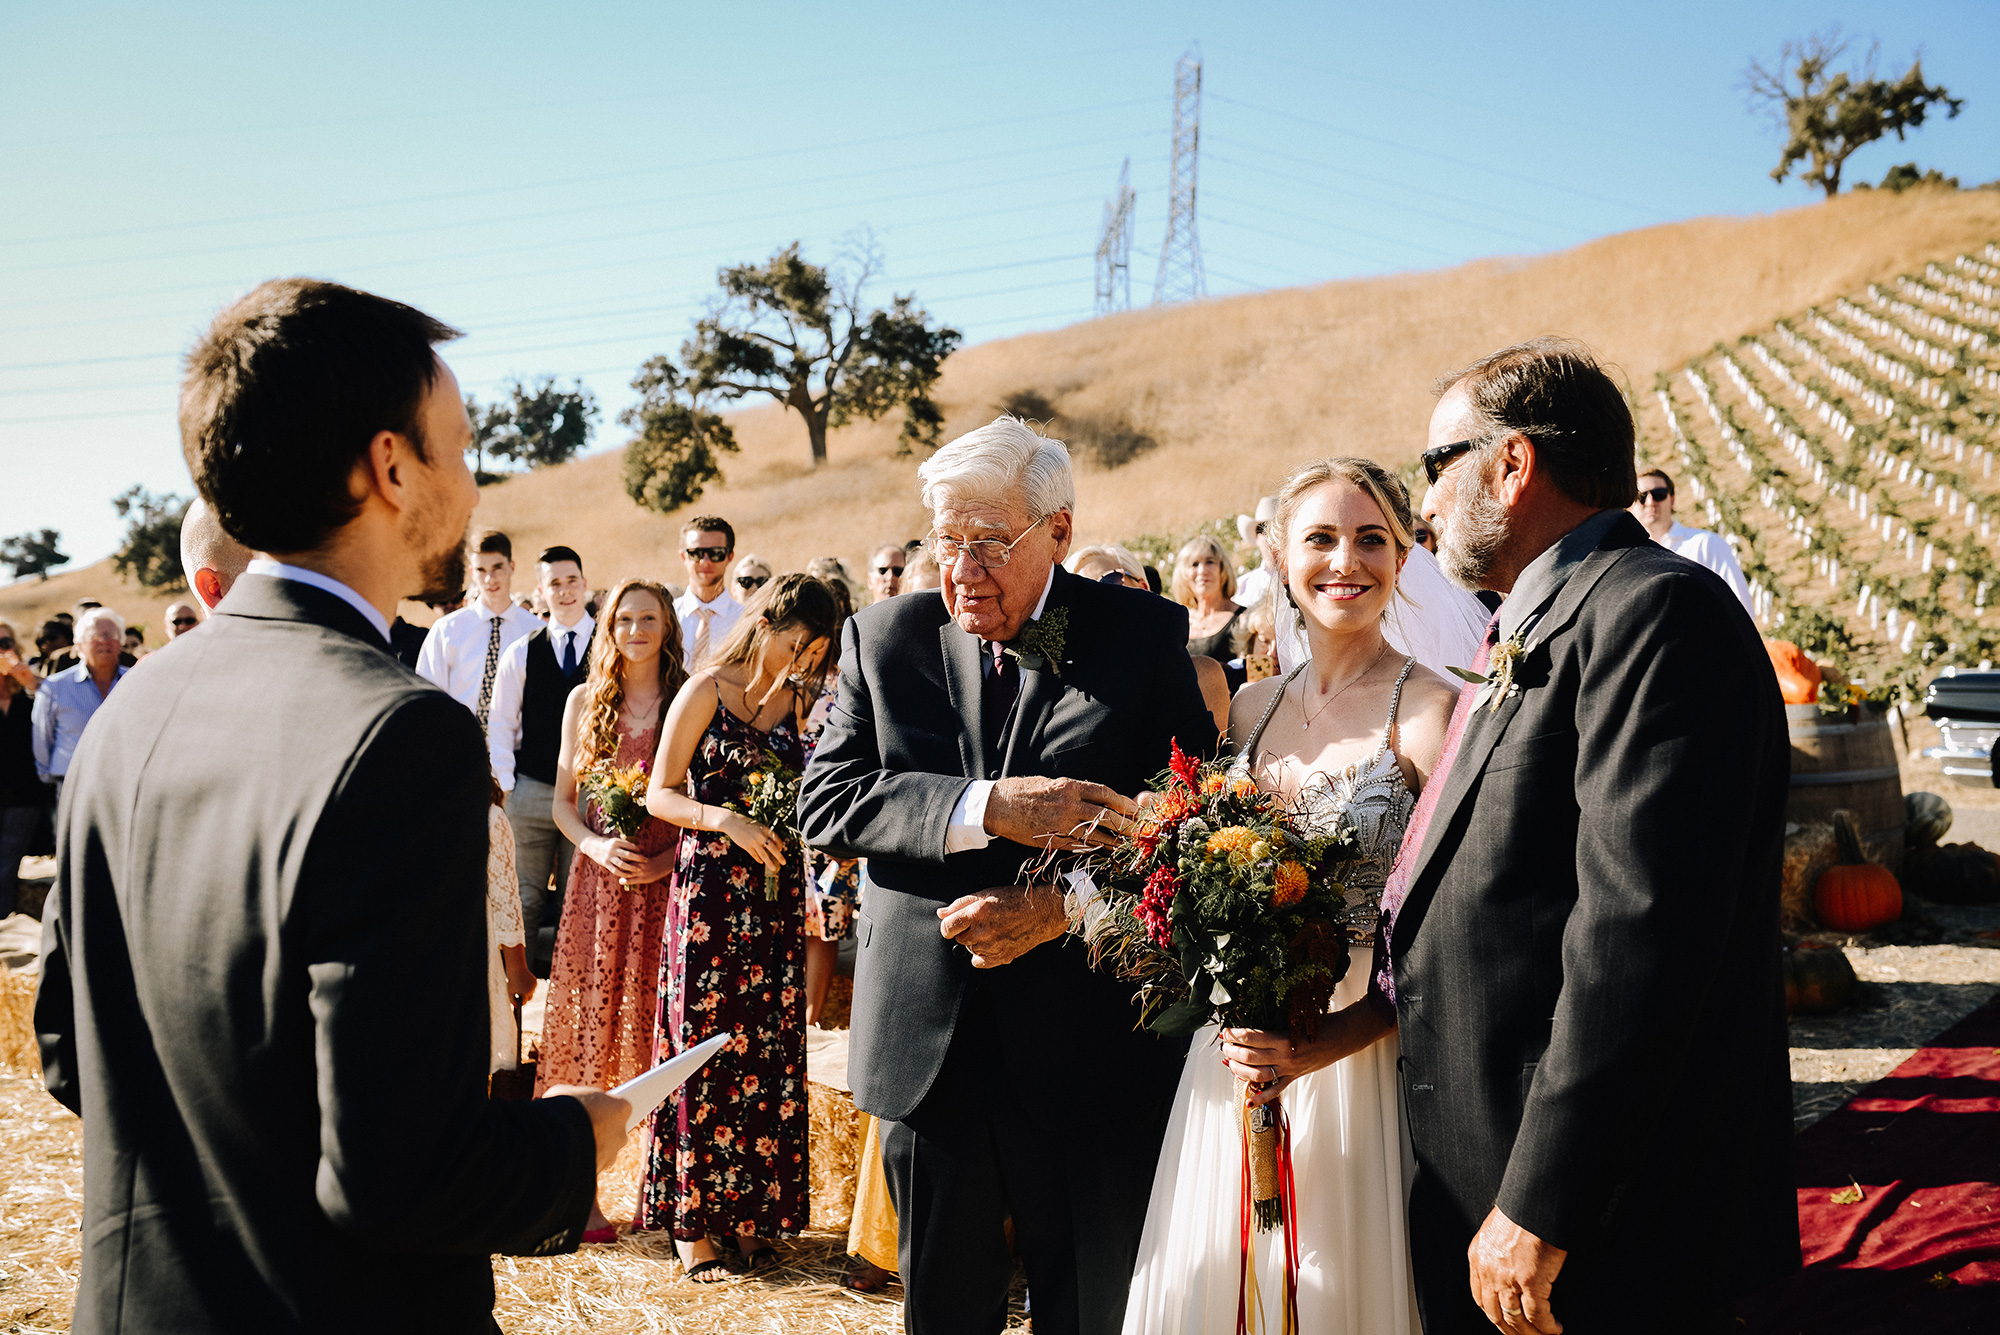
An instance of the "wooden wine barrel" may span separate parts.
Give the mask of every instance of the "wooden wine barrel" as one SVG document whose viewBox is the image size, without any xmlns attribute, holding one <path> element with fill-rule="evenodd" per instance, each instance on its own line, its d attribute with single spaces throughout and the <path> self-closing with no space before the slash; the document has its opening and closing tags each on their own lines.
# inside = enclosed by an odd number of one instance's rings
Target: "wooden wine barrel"
<svg viewBox="0 0 2000 1335">
<path fill-rule="evenodd" d="M 1786 819 L 1800 825 L 1829 822 L 1835 809 L 1850 811 L 1862 839 L 1892 870 L 1900 865 L 1905 817 L 1896 743 L 1885 711 L 1867 704 L 1842 715 L 1824 715 L 1816 705 L 1787 705 L 1792 767 Z"/>
</svg>

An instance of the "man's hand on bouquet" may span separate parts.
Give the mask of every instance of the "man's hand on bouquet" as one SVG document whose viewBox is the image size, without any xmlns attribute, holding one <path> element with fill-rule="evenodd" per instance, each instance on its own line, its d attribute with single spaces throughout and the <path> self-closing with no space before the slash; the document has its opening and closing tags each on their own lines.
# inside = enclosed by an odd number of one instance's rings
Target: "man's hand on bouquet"
<svg viewBox="0 0 2000 1335">
<path fill-rule="evenodd" d="M 631 1105 L 627 1100 L 593 1087 L 558 1085 L 548 1089 L 543 1097 L 569 1096 L 578 1100 L 590 1115 L 595 1139 L 597 1170 L 602 1173 L 612 1167 L 627 1139 L 626 1123 L 631 1114 Z"/>
<path fill-rule="evenodd" d="M 775 870 L 782 869 L 786 853 L 784 841 L 774 831 L 734 811 L 724 813 L 718 829 L 763 866 Z"/>
<path fill-rule="evenodd" d="M 1025 776 L 996 780 L 986 804 L 984 826 L 987 834 L 1040 849 L 1056 848 L 1067 850 L 1116 846 L 1138 812 L 1138 804 L 1103 785 L 1071 779 Z"/>
<path fill-rule="evenodd" d="M 994 888 L 960 898 L 937 910 L 943 936 L 967 948 L 975 968 L 993 968 L 1009 963 L 1038 946 L 1062 935 L 1069 927 L 1062 892 L 1051 886 L 1011 886 Z"/>
<path fill-rule="evenodd" d="M 1568 1252 L 1548 1243 L 1506 1217 L 1497 1206 L 1491 1210 L 1469 1248 L 1469 1282 L 1473 1299 L 1496 1327 L 1510 1335 L 1558 1335 L 1564 1328 L 1551 1311 L 1551 1290 Z"/>
</svg>

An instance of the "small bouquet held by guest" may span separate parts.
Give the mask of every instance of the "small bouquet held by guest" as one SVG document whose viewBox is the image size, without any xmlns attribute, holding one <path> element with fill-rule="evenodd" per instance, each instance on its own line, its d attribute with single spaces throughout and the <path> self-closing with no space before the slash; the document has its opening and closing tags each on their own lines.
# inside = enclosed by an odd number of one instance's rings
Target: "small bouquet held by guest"
<svg viewBox="0 0 2000 1335">
<path fill-rule="evenodd" d="M 797 800 L 802 776 L 772 752 L 764 751 L 745 778 L 742 801 L 729 803 L 730 808 L 773 831 L 784 841 L 788 859 L 803 857 L 803 840 L 797 828 Z M 774 901 L 778 898 L 779 875 L 777 870 L 767 866 L 765 870 L 764 891 L 767 900 Z"/>
<path fill-rule="evenodd" d="M 1326 870 L 1351 854 L 1352 835 L 1308 835 L 1312 825 L 1222 761 L 1196 762 L 1175 747 L 1169 769 L 1144 807 L 1136 831 L 1084 868 L 1099 891 L 1085 912 L 1084 930 L 1096 964 L 1136 984 L 1141 1023 L 1164 1035 L 1189 1035 L 1210 1022 L 1314 1037 L 1349 960 L 1345 889 Z M 1249 1083 L 1239 1079 L 1237 1101 L 1245 1180 L 1242 1233 L 1247 1261 L 1253 1234 L 1286 1225 L 1288 1290 L 1296 1291 L 1295 1210 L 1288 1126 L 1280 1101 L 1248 1107 Z M 1255 1265 L 1245 1265 L 1246 1281 L 1254 1283 Z"/>
<path fill-rule="evenodd" d="M 645 804 L 650 778 L 648 763 L 644 761 L 630 767 L 618 767 L 607 758 L 598 760 L 577 777 L 578 788 L 583 797 L 595 805 L 612 832 L 627 840 L 634 840 L 649 817 Z M 620 885 L 628 889 L 633 887 L 621 876 Z"/>
</svg>

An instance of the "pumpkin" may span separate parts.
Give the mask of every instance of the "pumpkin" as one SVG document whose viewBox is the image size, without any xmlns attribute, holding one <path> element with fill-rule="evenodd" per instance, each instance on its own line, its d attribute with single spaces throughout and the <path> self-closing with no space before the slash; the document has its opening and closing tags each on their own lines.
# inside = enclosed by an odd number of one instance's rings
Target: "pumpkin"
<svg viewBox="0 0 2000 1335">
<path fill-rule="evenodd" d="M 1833 930 L 1854 933 L 1866 932 L 1900 918 L 1904 901 L 1898 879 L 1886 868 L 1865 862 L 1849 811 L 1835 811 L 1832 818 L 1841 861 L 1821 874 L 1814 886 L 1814 910 L 1822 923 Z"/>
<path fill-rule="evenodd" d="M 1789 1014 L 1825 1013 L 1836 1010 L 1846 1003 L 1856 984 L 1856 975 L 1844 952 L 1837 948 L 1816 945 L 1803 944 L 1782 951 L 1782 967 L 1786 1009 Z"/>
<path fill-rule="evenodd" d="M 1953 822 L 1952 808 L 1940 795 L 1926 792 L 1914 792 L 1905 795 L 1904 800 L 1906 815 L 1906 842 L 1912 846 L 1938 844 Z"/>
<path fill-rule="evenodd" d="M 1817 702 L 1822 675 L 1817 664 L 1796 645 L 1788 641 L 1767 639 L 1764 643 L 1778 681 L 1785 704 L 1810 704 Z"/>
</svg>

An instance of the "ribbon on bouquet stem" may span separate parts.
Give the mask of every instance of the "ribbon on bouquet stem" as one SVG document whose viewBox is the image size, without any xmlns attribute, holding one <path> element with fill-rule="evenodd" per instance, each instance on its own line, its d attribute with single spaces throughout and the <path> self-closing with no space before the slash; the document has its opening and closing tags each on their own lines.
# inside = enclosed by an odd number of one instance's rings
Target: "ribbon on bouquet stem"
<svg viewBox="0 0 2000 1335">
<path fill-rule="evenodd" d="M 1253 1132 L 1247 1101 L 1237 1107 L 1241 1156 L 1239 1297 L 1236 1327 L 1237 1335 L 1254 1335 L 1265 1327 L 1256 1266 L 1256 1236 L 1261 1231 L 1253 1170 Z M 1296 1197 L 1289 1120 L 1280 1102 L 1274 1100 L 1269 1106 L 1276 1118 L 1277 1223 L 1284 1231 L 1284 1261 L 1285 1295 L 1280 1327 L 1281 1335 L 1298 1335 L 1299 1325 L 1297 1296 L 1299 1261 Z M 1253 1086 L 1244 1083 L 1244 1098 Z"/>
</svg>

